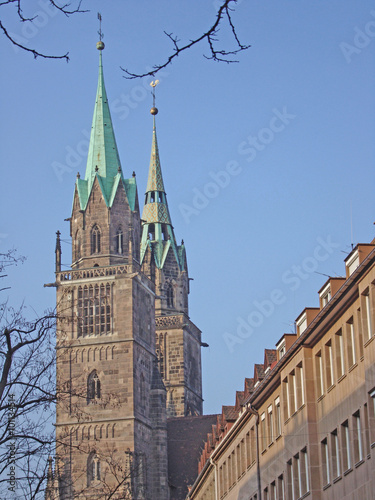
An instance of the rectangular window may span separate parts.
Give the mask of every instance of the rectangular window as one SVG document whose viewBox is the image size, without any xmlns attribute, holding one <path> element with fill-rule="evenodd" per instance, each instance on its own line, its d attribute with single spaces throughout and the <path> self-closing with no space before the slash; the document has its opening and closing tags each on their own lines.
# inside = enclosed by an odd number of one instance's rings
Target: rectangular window
<svg viewBox="0 0 375 500">
<path fill-rule="evenodd" d="M 251 446 L 250 433 L 249 431 L 246 435 L 245 439 L 246 447 L 246 468 L 249 468 L 252 462 L 251 457 Z"/>
<path fill-rule="evenodd" d="M 239 479 L 241 477 L 242 473 L 241 454 L 241 441 L 239 445 L 237 445 L 236 453 L 237 469 L 237 479 Z"/>
<path fill-rule="evenodd" d="M 297 500 L 299 498 L 300 494 L 300 481 L 299 483 L 300 475 L 300 465 L 299 456 L 297 453 L 297 455 L 293 457 L 293 460 L 291 466 L 291 470 L 292 492 L 292 496 L 293 500 Z"/>
<path fill-rule="evenodd" d="M 267 486 L 264 490 L 263 495 L 263 500 L 268 500 L 268 488 Z"/>
<path fill-rule="evenodd" d="M 295 373 L 294 369 L 290 374 L 289 377 L 289 396 L 290 402 L 289 406 L 291 414 L 294 414 L 297 409 L 296 387 Z"/>
<path fill-rule="evenodd" d="M 353 416 L 353 435 L 354 457 L 354 462 L 355 464 L 363 460 L 363 452 L 362 435 L 361 424 L 360 411 L 358 410 Z"/>
<path fill-rule="evenodd" d="M 285 500 L 285 493 L 284 476 L 282 475 L 281 474 L 278 478 L 278 500 Z"/>
<path fill-rule="evenodd" d="M 355 337 L 355 333 L 354 329 L 353 316 L 347 323 L 346 327 L 347 331 L 347 343 L 348 363 L 349 367 L 353 366 L 356 362 L 356 358 Z"/>
<path fill-rule="evenodd" d="M 370 439 L 371 445 L 375 443 L 375 388 L 369 392 L 369 403 L 368 407 L 369 421 L 370 435 Z"/>
<path fill-rule="evenodd" d="M 333 365 L 333 355 L 331 339 L 325 346 L 325 354 L 326 380 L 327 388 L 329 388 L 334 384 Z"/>
<path fill-rule="evenodd" d="M 277 494 L 276 483 L 275 481 L 271 483 L 270 488 L 270 500 L 278 500 Z"/>
<path fill-rule="evenodd" d="M 364 317 L 364 325 L 365 337 L 365 341 L 369 340 L 372 336 L 372 323 L 371 310 L 370 293 L 368 288 L 363 295 Z"/>
<path fill-rule="evenodd" d="M 302 361 L 297 367 L 297 376 L 296 380 L 297 384 L 298 406 L 299 407 L 303 406 L 305 402 L 304 381 L 303 368 Z"/>
<path fill-rule="evenodd" d="M 273 422 L 273 410 L 272 405 L 270 405 L 267 410 L 268 416 L 268 433 L 269 435 L 268 444 L 270 444 L 272 443 L 274 439 L 273 430 L 274 427 Z"/>
<path fill-rule="evenodd" d="M 325 438 L 321 443 L 321 451 L 322 473 L 322 481 L 323 486 L 325 486 L 331 482 L 330 475 L 329 460 L 329 456 L 327 439 Z"/>
<path fill-rule="evenodd" d="M 338 435 L 337 429 L 335 429 L 331 434 L 331 442 L 332 464 L 332 478 L 334 479 L 340 476 L 341 475 L 340 458 Z"/>
<path fill-rule="evenodd" d="M 292 460 L 289 460 L 287 464 L 288 482 L 287 490 L 288 492 L 288 498 L 292 500 L 297 500 L 295 495 L 294 478 L 293 465 Z"/>
<path fill-rule="evenodd" d="M 344 472 L 350 469 L 351 469 L 351 460 L 350 445 L 349 424 L 347 419 L 341 426 L 341 432 L 342 452 L 342 456 L 343 470 Z"/>
<path fill-rule="evenodd" d="M 337 375 L 338 379 L 345 374 L 345 360 L 344 345 L 342 333 L 341 329 L 336 333 L 335 337 L 336 341 L 336 357 Z"/>
<path fill-rule="evenodd" d="M 364 349 L 363 330 L 361 322 L 361 311 L 360 307 L 357 311 L 357 320 L 358 338 L 359 352 L 359 356 L 362 360 L 364 353 Z"/>
<path fill-rule="evenodd" d="M 265 412 L 263 412 L 261 416 L 261 438 L 262 445 L 261 447 L 263 452 L 266 448 L 267 444 L 266 427 L 266 423 Z"/>
<path fill-rule="evenodd" d="M 276 416 L 275 414 L 276 422 L 276 437 L 280 436 L 281 434 L 281 414 L 280 399 L 278 396 L 275 400 L 275 410 Z"/>
<path fill-rule="evenodd" d="M 316 377 L 317 389 L 317 393 L 318 397 L 321 397 L 324 393 L 323 373 L 323 369 L 321 351 L 320 351 L 316 354 L 315 361 Z"/>
<path fill-rule="evenodd" d="M 250 445 L 251 451 L 251 464 L 255 464 L 256 458 L 256 444 L 255 427 L 253 426 L 250 430 L 250 435 L 251 447 Z"/>
<path fill-rule="evenodd" d="M 289 390 L 288 380 L 286 377 L 283 382 L 283 395 L 284 417 L 286 421 L 290 416 L 290 409 Z"/>
<path fill-rule="evenodd" d="M 307 448 L 305 448 L 301 451 L 300 456 L 300 476 L 299 480 L 300 484 L 300 496 L 304 495 L 305 494 L 309 491 L 309 474 L 308 463 Z"/>
<path fill-rule="evenodd" d="M 364 419 L 364 432 L 365 436 L 364 451 L 367 455 L 369 458 L 370 454 L 370 445 L 371 447 L 370 438 L 369 415 L 367 402 L 366 404 L 365 402 L 363 411 Z"/>
</svg>

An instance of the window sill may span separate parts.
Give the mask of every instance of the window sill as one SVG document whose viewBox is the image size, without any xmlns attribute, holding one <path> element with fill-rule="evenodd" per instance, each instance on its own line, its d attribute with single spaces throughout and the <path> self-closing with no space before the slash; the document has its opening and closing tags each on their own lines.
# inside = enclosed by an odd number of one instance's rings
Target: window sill
<svg viewBox="0 0 375 500">
<path fill-rule="evenodd" d="M 268 448 L 270 448 L 274 443 L 273 439 L 268 445 Z"/>
<path fill-rule="evenodd" d="M 324 491 L 330 487 L 331 487 L 331 483 L 326 484 L 323 488 L 323 492 Z"/>
<path fill-rule="evenodd" d="M 339 383 L 344 379 L 346 378 L 346 373 L 345 373 L 341 375 L 338 380 L 337 383 Z"/>
<path fill-rule="evenodd" d="M 327 389 L 327 393 L 331 392 L 335 387 L 335 384 L 333 384 Z"/>
<path fill-rule="evenodd" d="M 333 484 L 334 484 L 341 480 L 342 478 L 342 476 L 341 475 L 337 477 L 333 480 Z"/>
<path fill-rule="evenodd" d="M 350 468 L 348 469 L 344 472 L 344 476 L 348 475 L 349 473 L 353 471 L 353 470 L 354 469 Z"/>
<path fill-rule="evenodd" d="M 317 402 L 319 402 L 324 399 L 325 395 L 326 394 L 323 394 L 319 396 L 317 400 Z"/>
<path fill-rule="evenodd" d="M 366 347 L 371 344 L 371 343 L 374 339 L 375 337 L 373 336 L 367 340 L 364 344 L 364 347 Z"/>
<path fill-rule="evenodd" d="M 357 361 L 356 363 L 353 364 L 349 369 L 349 373 L 355 369 L 358 365 Z"/>
<path fill-rule="evenodd" d="M 276 438 L 276 441 L 278 441 L 281 437 L 283 435 L 279 434 Z M 374 445 L 375 447 L 375 442 Z"/>
<path fill-rule="evenodd" d="M 375 443 L 374 441 L 371 445 L 371 448 L 375 448 Z"/>
<path fill-rule="evenodd" d="M 307 492 L 300 497 L 299 496 L 298 500 L 302 500 L 307 497 L 310 496 L 310 491 Z"/>
<path fill-rule="evenodd" d="M 355 464 L 355 468 L 356 468 L 363 464 L 365 461 L 366 460 L 362 459 L 360 461 Z"/>
</svg>

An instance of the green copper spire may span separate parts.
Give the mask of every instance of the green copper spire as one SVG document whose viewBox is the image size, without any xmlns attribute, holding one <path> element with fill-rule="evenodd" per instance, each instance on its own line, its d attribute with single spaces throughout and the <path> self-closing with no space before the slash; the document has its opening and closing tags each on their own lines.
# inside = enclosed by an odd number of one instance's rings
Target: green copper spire
<svg viewBox="0 0 375 500">
<path fill-rule="evenodd" d="M 101 40 L 96 44 L 99 51 L 99 72 L 97 92 L 92 124 L 87 162 L 86 168 L 85 179 L 77 178 L 76 184 L 80 202 L 81 209 L 85 209 L 96 177 L 97 178 L 105 201 L 107 206 L 111 208 L 119 182 L 123 183 L 128 195 L 130 205 L 133 210 L 133 201 L 135 201 L 135 179 L 124 180 L 120 160 L 116 143 L 104 81 L 102 59 L 102 52 L 104 48 L 104 44 Z"/>
<path fill-rule="evenodd" d="M 121 166 L 115 138 L 113 128 L 104 81 L 102 61 L 102 51 L 104 48 L 104 42 L 98 42 L 97 47 L 99 51 L 99 72 L 98 85 L 90 138 L 90 143 L 87 162 L 85 179 L 89 182 L 89 191 L 97 174 L 101 176 L 107 197 L 112 189 L 113 180 Z"/>
<path fill-rule="evenodd" d="M 153 115 L 153 132 L 151 154 L 145 204 L 142 215 L 143 227 L 141 245 L 141 262 L 143 261 L 147 248 L 150 248 L 155 260 L 155 263 L 158 268 L 163 268 L 170 247 L 174 254 L 180 270 L 183 270 L 185 259 L 183 245 L 178 248 L 175 238 L 168 207 L 162 174 L 156 132 L 155 115 L 159 112 L 155 106 L 150 110 Z"/>
</svg>

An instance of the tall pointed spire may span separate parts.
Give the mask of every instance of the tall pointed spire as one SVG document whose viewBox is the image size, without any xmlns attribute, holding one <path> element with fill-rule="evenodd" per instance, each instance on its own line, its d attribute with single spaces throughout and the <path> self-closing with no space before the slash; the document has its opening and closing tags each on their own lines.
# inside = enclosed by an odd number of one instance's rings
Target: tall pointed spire
<svg viewBox="0 0 375 500">
<path fill-rule="evenodd" d="M 116 143 L 104 81 L 102 59 L 102 52 L 104 48 L 104 43 L 100 41 L 96 44 L 99 51 L 99 72 L 97 92 L 91 131 L 90 142 L 87 162 L 85 179 L 89 183 L 88 187 L 90 192 L 90 190 L 96 175 L 101 176 L 105 187 L 106 195 L 111 191 L 114 178 L 117 174 L 118 170 L 121 165 Z"/>
<path fill-rule="evenodd" d="M 131 198 L 135 197 L 129 192 L 128 185 L 136 183 L 124 180 L 112 123 L 106 90 L 104 83 L 102 56 L 102 52 L 105 46 L 102 40 L 102 33 L 100 28 L 100 41 L 96 44 L 99 51 L 99 72 L 96 98 L 91 131 L 85 178 L 78 177 L 76 182 L 80 203 L 81 209 L 85 209 L 96 177 L 97 178 L 105 201 L 107 206 L 111 206 L 119 181 L 123 182 L 128 195 Z"/>
<path fill-rule="evenodd" d="M 143 227 L 141 246 L 141 262 L 143 261 L 147 248 L 149 247 L 154 257 L 156 266 L 161 269 L 163 266 L 168 252 L 171 246 L 181 271 L 183 268 L 183 259 L 180 258 L 180 253 L 175 238 L 168 207 L 162 174 L 159 153 L 156 130 L 156 117 L 158 110 L 155 106 L 155 87 L 160 82 L 156 81 L 151 83 L 153 90 L 153 106 L 150 111 L 153 116 L 153 132 L 151 153 L 145 203 L 142 215 Z"/>
</svg>

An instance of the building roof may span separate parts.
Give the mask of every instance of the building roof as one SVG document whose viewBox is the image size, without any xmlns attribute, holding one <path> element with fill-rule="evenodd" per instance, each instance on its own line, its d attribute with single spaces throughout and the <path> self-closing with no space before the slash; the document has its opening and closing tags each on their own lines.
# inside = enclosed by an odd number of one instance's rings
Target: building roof
<svg viewBox="0 0 375 500">
<path fill-rule="evenodd" d="M 112 122 L 110 112 L 107 95 L 104 83 L 102 59 L 102 51 L 105 44 L 101 44 L 99 50 L 99 69 L 98 84 L 91 130 L 89 147 L 85 177 L 83 180 L 78 174 L 76 184 L 76 189 L 82 211 L 86 208 L 95 180 L 98 182 L 106 204 L 110 208 L 112 205 L 119 185 L 122 184 L 125 190 L 131 210 L 134 210 L 136 197 L 136 184 L 135 177 L 128 179 L 124 179 L 123 175 Z"/>
<path fill-rule="evenodd" d="M 207 439 L 207 435 L 212 430 L 212 426 L 216 424 L 217 420 L 217 415 L 201 415 L 203 416 L 182 417 L 169 418 L 167 422 L 168 440 L 168 459 L 169 481 L 171 489 L 171 493 L 170 500 L 181 500 L 185 499 L 188 492 L 188 486 L 192 485 L 196 479 L 199 459 Z"/>
<path fill-rule="evenodd" d="M 155 116 L 153 116 L 153 130 L 151 154 L 146 192 L 146 199 L 142 214 L 143 226 L 141 244 L 141 264 L 148 249 L 150 251 L 158 268 L 162 269 L 166 260 L 168 253 L 173 252 L 177 263 L 181 271 L 186 270 L 186 260 L 185 247 L 183 241 L 179 247 L 176 242 L 167 201 L 162 174 L 156 131 L 156 125 Z M 150 233 L 153 235 L 151 240 L 149 237 Z"/>
</svg>

